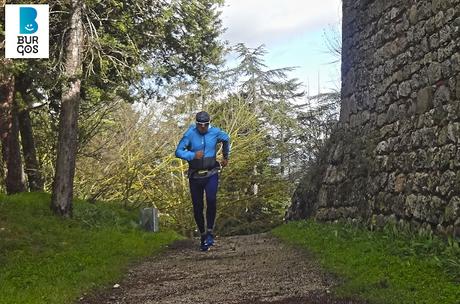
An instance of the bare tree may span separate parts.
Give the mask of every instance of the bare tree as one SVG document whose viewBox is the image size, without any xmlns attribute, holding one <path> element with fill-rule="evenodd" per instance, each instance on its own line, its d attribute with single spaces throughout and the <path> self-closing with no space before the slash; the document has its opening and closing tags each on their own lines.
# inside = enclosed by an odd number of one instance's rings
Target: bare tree
<svg viewBox="0 0 460 304">
<path fill-rule="evenodd" d="M 71 0 L 71 6 L 72 10 L 69 34 L 69 38 L 66 47 L 65 69 L 64 73 L 66 78 L 63 85 L 60 114 L 56 166 L 56 170 L 53 185 L 51 208 L 56 214 L 66 217 L 72 217 L 73 182 L 74 178 L 77 147 L 77 127 L 81 85 L 82 57 L 82 52 L 84 39 L 82 18 L 83 0 Z"/>
<path fill-rule="evenodd" d="M 37 156 L 37 152 L 30 112 L 33 108 L 34 100 L 30 88 L 31 81 L 24 73 L 20 73 L 16 76 L 15 89 L 16 92 L 15 97 L 15 103 L 17 107 L 17 111 L 24 163 L 24 170 L 27 177 L 28 186 L 30 191 L 44 191 L 44 183 Z"/>
<path fill-rule="evenodd" d="M 19 137 L 19 130 L 17 112 L 17 108 L 14 102 L 15 77 L 12 75 L 4 72 L 0 80 L 0 135 L 2 146 L 2 152 L 3 160 L 6 165 L 6 190 L 8 194 L 22 192 L 26 190 L 20 152 Z M 3 61 L 7 64 L 6 60 Z"/>
<path fill-rule="evenodd" d="M 25 173 L 26 173 L 30 191 L 44 191 L 44 184 L 37 157 L 36 149 L 31 120 L 30 117 L 29 110 L 25 109 L 18 113 L 19 127 L 21 136 L 21 140 L 23 151 L 25 167 Z"/>
</svg>

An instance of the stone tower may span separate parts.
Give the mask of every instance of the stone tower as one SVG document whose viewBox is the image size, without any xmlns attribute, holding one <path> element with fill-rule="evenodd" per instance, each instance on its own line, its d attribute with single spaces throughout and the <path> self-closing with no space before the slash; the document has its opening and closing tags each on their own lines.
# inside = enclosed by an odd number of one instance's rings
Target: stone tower
<svg viewBox="0 0 460 304">
<path fill-rule="evenodd" d="M 460 236 L 460 0 L 343 0 L 342 49 L 342 98 L 339 125 L 331 139 L 331 143 L 320 174 L 321 180 L 312 201 L 302 197 L 302 191 L 297 191 L 288 214 L 295 218 L 299 210 L 310 209 L 303 215 L 313 215 L 320 220 L 332 220 L 340 218 L 356 219 L 377 225 L 382 225 L 389 221 L 401 224 L 408 224 L 418 229 L 434 230 L 444 234 Z"/>
</svg>

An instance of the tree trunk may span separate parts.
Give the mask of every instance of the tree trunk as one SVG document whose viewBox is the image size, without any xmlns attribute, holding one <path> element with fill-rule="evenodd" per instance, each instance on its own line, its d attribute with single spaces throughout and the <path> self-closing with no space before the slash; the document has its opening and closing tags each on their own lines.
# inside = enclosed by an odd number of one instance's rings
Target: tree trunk
<svg viewBox="0 0 460 304">
<path fill-rule="evenodd" d="M 284 176 L 286 166 L 285 165 L 286 160 L 285 155 L 285 143 L 286 145 L 284 138 L 284 129 L 285 128 L 281 127 L 280 134 L 280 141 L 282 144 L 280 156 L 280 172 L 281 176 Z"/>
<path fill-rule="evenodd" d="M 72 8 L 70 35 L 66 49 L 65 74 L 67 80 L 63 87 L 60 114 L 56 169 L 53 185 L 51 208 L 55 213 L 64 217 L 72 217 L 73 184 L 75 171 L 76 155 L 78 139 L 77 138 L 77 126 L 80 98 L 82 58 L 83 38 L 82 10 L 83 4 L 82 0 L 71 0 Z"/>
<path fill-rule="evenodd" d="M 21 139 L 25 164 L 25 172 L 28 178 L 28 182 L 30 191 L 44 191 L 44 186 L 37 158 L 34 138 L 32 126 L 30 119 L 29 110 L 23 110 L 18 114 L 19 122 L 19 126 L 21 135 Z"/>
<path fill-rule="evenodd" d="M 2 144 L 2 154 L 4 162 L 6 165 L 6 177 L 5 184 L 7 194 L 12 194 L 26 191 L 22 164 L 21 159 L 19 140 L 19 131 L 17 113 L 17 108 L 14 104 L 14 76 L 7 77 L 1 77 L 3 78 L 0 84 L 0 136 Z"/>
</svg>

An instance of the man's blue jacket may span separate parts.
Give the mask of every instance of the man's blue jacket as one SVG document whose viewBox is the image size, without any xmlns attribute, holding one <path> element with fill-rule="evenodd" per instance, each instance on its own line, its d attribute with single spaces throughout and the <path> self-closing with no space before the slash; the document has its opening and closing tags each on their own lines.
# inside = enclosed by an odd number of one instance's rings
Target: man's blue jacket
<svg viewBox="0 0 460 304">
<path fill-rule="evenodd" d="M 230 145 L 229 143 L 230 139 L 227 133 L 218 128 L 210 125 L 206 134 L 200 134 L 200 133 L 195 125 L 192 125 L 184 134 L 177 147 L 175 154 L 175 156 L 188 161 L 190 169 L 212 169 L 219 165 L 216 162 L 216 158 L 217 144 L 221 142 L 223 143 L 223 158 L 228 159 L 230 151 Z M 196 152 L 201 150 L 204 152 L 203 159 L 194 159 Z"/>
</svg>

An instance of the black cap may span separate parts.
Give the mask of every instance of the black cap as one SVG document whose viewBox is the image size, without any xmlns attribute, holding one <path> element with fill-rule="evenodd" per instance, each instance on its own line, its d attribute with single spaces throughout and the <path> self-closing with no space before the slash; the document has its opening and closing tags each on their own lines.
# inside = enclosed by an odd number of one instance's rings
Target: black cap
<svg viewBox="0 0 460 304">
<path fill-rule="evenodd" d="M 196 113 L 196 121 L 199 122 L 204 122 L 202 123 L 210 122 L 210 116 L 207 112 L 203 111 Z"/>
</svg>

